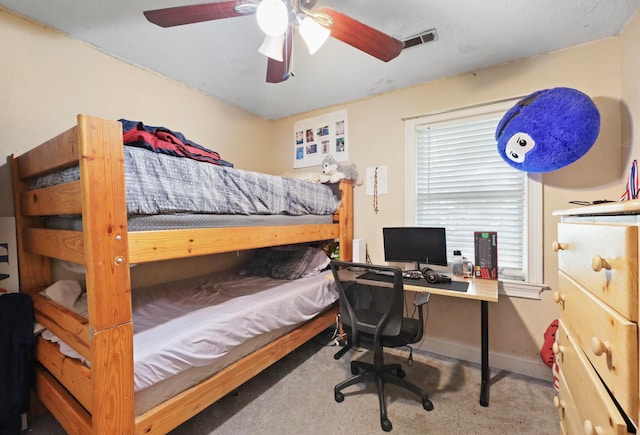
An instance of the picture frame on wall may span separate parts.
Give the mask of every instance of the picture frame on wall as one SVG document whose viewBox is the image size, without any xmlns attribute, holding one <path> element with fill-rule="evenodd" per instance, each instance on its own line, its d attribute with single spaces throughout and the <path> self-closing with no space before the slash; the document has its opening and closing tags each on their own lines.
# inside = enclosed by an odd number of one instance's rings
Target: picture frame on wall
<svg viewBox="0 0 640 435">
<path fill-rule="evenodd" d="M 297 121 L 294 126 L 294 168 L 300 168 L 321 165 L 324 158 L 330 153 L 338 162 L 348 161 L 348 133 L 347 110 L 341 110 L 334 112 L 303 120 Z"/>
</svg>

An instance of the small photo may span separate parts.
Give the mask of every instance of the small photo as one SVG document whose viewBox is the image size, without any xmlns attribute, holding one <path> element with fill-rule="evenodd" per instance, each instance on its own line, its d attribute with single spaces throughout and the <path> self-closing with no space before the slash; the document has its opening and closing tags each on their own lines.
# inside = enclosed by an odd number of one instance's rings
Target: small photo
<svg viewBox="0 0 640 435">
<path fill-rule="evenodd" d="M 295 156 L 296 154 L 296 160 L 303 160 L 304 158 L 304 148 L 302 147 L 296 147 L 296 151 Z"/>
<path fill-rule="evenodd" d="M 302 144 L 304 140 L 304 132 L 302 131 L 297 131 L 296 134 L 296 144 Z"/>
<path fill-rule="evenodd" d="M 328 125 L 327 125 L 317 129 L 317 135 L 320 136 L 325 136 L 329 135 L 329 129 Z"/>
<path fill-rule="evenodd" d="M 337 121 L 336 124 L 336 135 L 339 136 L 344 135 L 345 133 L 345 121 L 343 120 L 341 121 Z"/>
<path fill-rule="evenodd" d="M 345 150 L 345 143 L 344 138 L 337 138 L 336 141 L 336 152 L 344 152 Z"/>
<path fill-rule="evenodd" d="M 322 140 L 321 143 L 321 154 L 328 154 L 329 152 L 329 140 Z"/>
<path fill-rule="evenodd" d="M 306 142 L 313 142 L 314 140 L 314 133 L 312 129 L 307 129 L 306 132 Z"/>
<path fill-rule="evenodd" d="M 313 143 L 314 144 L 308 144 L 306 147 L 306 153 L 307 155 L 312 154 L 316 154 L 317 152 L 317 144 Z"/>
</svg>

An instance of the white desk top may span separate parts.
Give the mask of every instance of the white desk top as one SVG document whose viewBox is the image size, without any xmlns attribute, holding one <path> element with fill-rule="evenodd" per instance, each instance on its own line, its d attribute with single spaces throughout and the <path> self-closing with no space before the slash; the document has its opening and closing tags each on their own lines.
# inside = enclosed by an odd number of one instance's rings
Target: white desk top
<svg viewBox="0 0 640 435">
<path fill-rule="evenodd" d="M 485 279 L 473 278 L 458 278 L 454 276 L 451 278 L 455 281 L 465 281 L 470 284 L 466 292 L 457 291 L 444 289 L 444 288 L 420 286 L 409 284 L 413 280 L 408 279 L 404 279 L 404 289 L 408 291 L 421 292 L 460 298 L 494 302 L 498 302 L 498 281 Z M 368 282 L 375 285 L 385 284 L 390 285 L 392 284 L 379 281 L 358 280 L 364 282 Z M 344 273 L 354 274 L 350 279 L 353 279 L 362 272 L 357 273 L 344 271 Z"/>
</svg>

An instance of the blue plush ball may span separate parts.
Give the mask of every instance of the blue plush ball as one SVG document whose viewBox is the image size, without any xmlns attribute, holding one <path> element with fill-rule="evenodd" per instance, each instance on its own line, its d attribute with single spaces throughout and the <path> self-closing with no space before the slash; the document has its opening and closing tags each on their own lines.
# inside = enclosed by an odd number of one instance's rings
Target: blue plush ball
<svg viewBox="0 0 640 435">
<path fill-rule="evenodd" d="M 546 172 L 555 170 L 571 164 L 587 153 L 598 137 L 600 126 L 600 114 L 592 100 L 585 94 L 575 89 L 558 87 L 535 92 L 523 98 L 503 116 L 496 129 L 496 137 L 499 154 L 508 164 L 517 169 L 528 172 Z"/>
</svg>

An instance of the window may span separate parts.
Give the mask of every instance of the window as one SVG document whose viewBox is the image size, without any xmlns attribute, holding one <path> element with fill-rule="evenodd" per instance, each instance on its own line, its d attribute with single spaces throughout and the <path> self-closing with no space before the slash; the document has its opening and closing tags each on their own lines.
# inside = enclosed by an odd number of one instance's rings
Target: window
<svg viewBox="0 0 640 435">
<path fill-rule="evenodd" d="M 498 103 L 419 117 L 406 120 L 407 190 L 407 225 L 446 227 L 447 243 L 450 257 L 455 248 L 472 261 L 474 256 L 473 231 L 498 231 L 498 256 L 500 281 L 513 283 L 513 287 L 521 287 L 517 283 L 542 283 L 542 197 L 540 176 L 516 170 L 504 162 L 497 152 L 495 129 L 502 116 L 517 100 L 511 100 Z"/>
</svg>

